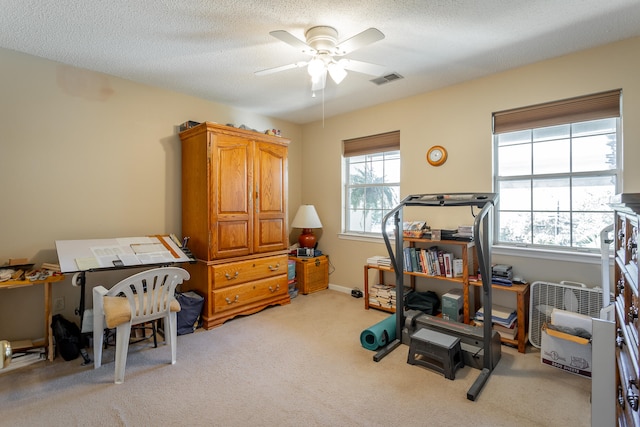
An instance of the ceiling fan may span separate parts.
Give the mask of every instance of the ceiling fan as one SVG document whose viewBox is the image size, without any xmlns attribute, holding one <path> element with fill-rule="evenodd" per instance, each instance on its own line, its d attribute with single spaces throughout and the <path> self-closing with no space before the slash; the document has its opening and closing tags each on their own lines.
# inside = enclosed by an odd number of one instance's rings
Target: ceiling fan
<svg viewBox="0 0 640 427">
<path fill-rule="evenodd" d="M 386 36 L 376 28 L 370 28 L 344 41 L 338 42 L 338 33 L 335 28 L 328 26 L 317 26 L 309 29 L 305 33 L 306 42 L 301 40 L 284 30 L 271 31 L 270 35 L 286 43 L 307 55 L 311 56 L 311 59 L 273 68 L 257 71 L 256 75 L 260 76 L 306 66 L 312 81 L 312 92 L 324 89 L 326 82 L 327 72 L 337 85 L 347 76 L 347 70 L 375 76 L 383 74 L 385 70 L 383 66 L 366 62 L 343 58 L 347 54 L 380 40 Z"/>
</svg>

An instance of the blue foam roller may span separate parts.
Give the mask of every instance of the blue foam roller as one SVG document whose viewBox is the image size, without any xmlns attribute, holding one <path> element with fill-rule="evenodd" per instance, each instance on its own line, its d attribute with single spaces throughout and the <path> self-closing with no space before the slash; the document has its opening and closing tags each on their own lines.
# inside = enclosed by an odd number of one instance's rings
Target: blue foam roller
<svg viewBox="0 0 640 427">
<path fill-rule="evenodd" d="M 393 314 L 387 318 L 363 331 L 360 336 L 360 340 L 363 347 L 369 350 L 376 350 L 379 348 L 396 339 L 396 314 Z"/>
</svg>

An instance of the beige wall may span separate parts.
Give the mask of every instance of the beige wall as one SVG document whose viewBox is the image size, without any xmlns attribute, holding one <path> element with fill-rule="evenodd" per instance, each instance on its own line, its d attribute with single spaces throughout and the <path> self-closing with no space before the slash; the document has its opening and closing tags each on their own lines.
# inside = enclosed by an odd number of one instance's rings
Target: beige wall
<svg viewBox="0 0 640 427">
<path fill-rule="evenodd" d="M 347 287 L 362 287 L 363 265 L 367 257 L 387 253 L 383 244 L 341 239 L 341 140 L 395 130 L 401 133 L 402 197 L 410 194 L 452 192 L 492 192 L 492 158 L 491 113 L 496 111 L 618 88 L 623 88 L 624 140 L 624 192 L 640 192 L 640 169 L 634 166 L 640 156 L 640 102 L 640 80 L 637 73 L 640 68 L 640 37 L 606 46 L 538 63 L 402 100 L 331 118 L 304 126 L 303 177 L 302 202 L 316 205 L 324 227 L 318 247 L 329 254 L 335 270 L 330 277 L 330 283 Z M 568 280 L 597 285 L 601 276 L 598 257 L 581 263 L 494 255 L 493 261 L 512 264 L 517 272 L 530 282 L 538 280 L 553 281 Z M 405 213 L 405 219 L 426 219 L 434 228 L 453 228 L 473 221 L 468 208 L 423 209 Z M 445 145 L 450 157 L 442 167 L 430 167 L 425 160 L 426 149 L 435 144 Z"/>
<path fill-rule="evenodd" d="M 164 233 L 181 234 L 180 143 L 176 126 L 187 120 L 242 124 L 259 130 L 278 128 L 290 139 L 289 198 L 293 211 L 300 202 L 301 126 L 259 116 L 227 106 L 142 85 L 105 75 L 61 65 L 53 62 L 7 50 L 0 50 L 2 77 L 0 81 L 0 181 L 2 185 L 2 213 L 0 217 L 0 266 L 10 258 L 25 257 L 36 263 L 57 261 L 55 240 L 120 237 Z M 0 291 L 0 339 L 37 338 L 43 336 L 42 287 Z M 73 312 L 79 303 L 79 289 L 71 286 L 68 279 L 54 287 L 54 298 L 65 296 L 65 317 L 77 320 Z M 89 287 L 96 283 L 111 283 L 123 274 L 88 274 Z M 88 288 L 86 295 L 90 306 L 91 293 Z"/>
<path fill-rule="evenodd" d="M 109 76 L 59 65 L 53 62 L 0 49 L 3 77 L 0 83 L 0 175 L 3 186 L 3 211 L 0 222 L 0 264 L 12 257 L 29 257 L 33 262 L 56 261 L 55 240 L 93 238 L 162 233 L 180 233 L 180 145 L 175 126 L 187 120 L 242 124 L 258 129 L 279 128 L 291 141 L 289 160 L 289 202 L 291 218 L 301 202 L 315 204 L 324 226 L 320 234 L 319 248 L 329 254 L 334 269 L 329 283 L 346 287 L 362 287 L 362 268 L 367 256 L 386 253 L 383 244 L 341 239 L 341 140 L 393 130 L 401 130 L 403 196 L 414 193 L 488 191 L 492 189 L 490 116 L 495 111 L 622 87 L 624 95 L 624 192 L 640 192 L 640 171 L 631 163 L 640 157 L 640 121 L 632 119 L 640 114 L 640 82 L 638 78 L 640 39 L 636 38 L 521 68 L 368 109 L 301 126 L 250 114 L 235 108 L 145 86 Z M 40 289 L 0 291 L 0 339 L 36 338 L 41 332 Z M 570 280 L 596 284 L 600 273 L 598 262 L 572 263 L 494 255 L 494 261 L 510 263 L 528 280 Z M 426 218 L 433 227 L 451 227 L 470 222 L 469 212 L 420 212 L 405 217 Z M 73 309 L 78 305 L 79 293 L 67 280 L 54 288 L 54 297 L 65 296 L 65 317 L 74 318 Z M 429 146 L 436 144 L 445 145 L 450 159 L 440 168 L 430 167 L 423 158 Z M 119 274 L 89 274 L 89 285 L 116 280 Z"/>
</svg>

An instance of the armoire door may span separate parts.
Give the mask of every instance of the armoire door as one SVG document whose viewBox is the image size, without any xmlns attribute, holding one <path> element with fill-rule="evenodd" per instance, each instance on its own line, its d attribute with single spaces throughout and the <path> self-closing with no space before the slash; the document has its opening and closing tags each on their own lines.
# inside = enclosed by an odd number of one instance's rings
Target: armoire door
<svg viewBox="0 0 640 427">
<path fill-rule="evenodd" d="M 288 244 L 286 208 L 287 192 L 287 146 L 258 141 L 255 146 L 254 157 L 254 230 L 253 253 L 261 253 L 286 249 Z"/>
<path fill-rule="evenodd" d="M 251 196 L 253 189 L 253 142 L 243 137 L 224 134 L 212 135 L 213 140 L 211 158 L 211 166 L 212 191 L 216 193 L 211 195 L 211 217 L 210 241 L 211 259 L 224 258 L 247 255 L 253 252 L 253 200 Z"/>
</svg>

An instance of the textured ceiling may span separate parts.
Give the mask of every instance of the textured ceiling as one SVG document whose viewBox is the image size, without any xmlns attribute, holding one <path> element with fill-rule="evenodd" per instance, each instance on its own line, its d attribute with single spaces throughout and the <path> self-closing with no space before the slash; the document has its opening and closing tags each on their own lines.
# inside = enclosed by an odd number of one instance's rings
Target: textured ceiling
<svg viewBox="0 0 640 427">
<path fill-rule="evenodd" d="M 534 62 L 640 35 L 640 0 L 369 0 L 365 2 L 301 0 L 290 1 L 190 0 L 0 0 L 0 46 L 5 48 L 187 94 L 297 123 L 306 123 L 326 117 L 409 96 Z M 317 25 L 330 25 L 338 30 L 341 41 L 372 26 L 385 33 L 385 39 L 351 53 L 348 57 L 385 66 L 388 73 L 396 72 L 405 78 L 379 86 L 369 81 L 375 77 L 353 72 L 338 86 L 328 79 L 325 91 L 314 98 L 306 69 L 294 69 L 259 77 L 253 72 L 309 59 L 292 47 L 268 35 L 272 30 L 286 30 L 304 41 L 304 30 Z"/>
</svg>

